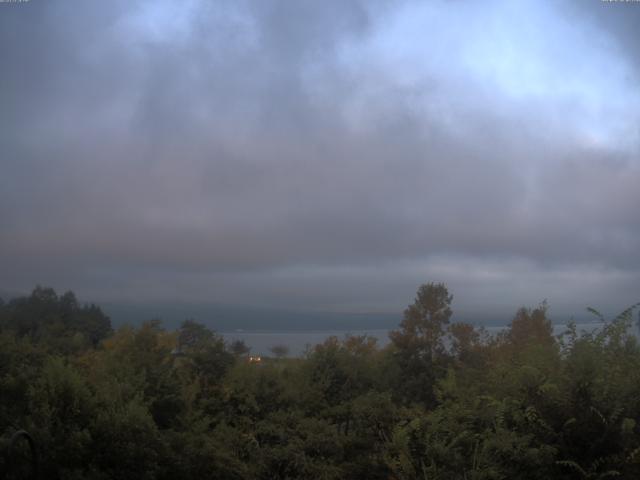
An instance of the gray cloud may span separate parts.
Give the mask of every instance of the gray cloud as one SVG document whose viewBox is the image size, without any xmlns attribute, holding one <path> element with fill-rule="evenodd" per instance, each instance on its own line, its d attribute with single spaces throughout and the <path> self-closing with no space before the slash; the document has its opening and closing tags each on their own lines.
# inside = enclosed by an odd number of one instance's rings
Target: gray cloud
<svg viewBox="0 0 640 480">
<path fill-rule="evenodd" d="M 640 98 L 629 79 L 637 57 L 626 39 L 628 17 L 613 13 L 605 20 L 570 3 L 558 8 L 521 2 L 530 20 L 519 25 L 514 8 L 488 1 L 482 8 L 465 3 L 309 2 L 188 2 L 179 8 L 171 2 L 32 2 L 4 5 L 0 13 L 0 54 L 6 73 L 0 76 L 0 141 L 2 145 L 0 188 L 0 289 L 28 289 L 39 281 L 101 299 L 161 298 L 335 310 L 396 311 L 406 304 L 420 281 L 448 281 L 463 311 L 481 307 L 490 312 L 550 297 L 568 311 L 595 300 L 609 304 L 637 301 L 640 251 L 638 128 Z"/>
<path fill-rule="evenodd" d="M 565 7 L 568 14 L 576 20 L 591 23 L 606 33 L 609 40 L 615 43 L 619 54 L 625 57 L 635 66 L 637 75 L 640 64 L 640 49 L 637 39 L 638 26 L 640 22 L 640 9 L 631 2 L 584 2 L 572 0 L 567 2 Z M 635 75 L 634 82 L 638 81 L 639 77 Z"/>
</svg>

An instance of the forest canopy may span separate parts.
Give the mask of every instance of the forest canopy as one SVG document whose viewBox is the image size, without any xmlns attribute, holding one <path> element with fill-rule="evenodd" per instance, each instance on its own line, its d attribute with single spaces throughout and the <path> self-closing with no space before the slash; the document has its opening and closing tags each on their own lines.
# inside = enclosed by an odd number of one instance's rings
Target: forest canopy
<svg viewBox="0 0 640 480">
<path fill-rule="evenodd" d="M 30 433 L 38 450 L 40 478 L 55 479 L 514 479 L 591 479 L 613 477 L 628 479 L 640 477 L 640 351 L 633 324 L 634 305 L 593 331 L 585 332 L 569 321 L 565 333 L 555 337 L 546 304 L 517 309 L 510 324 L 496 336 L 473 324 L 452 322 L 453 297 L 443 283 L 422 284 L 384 349 L 370 336 L 331 337 L 299 358 L 288 356 L 287 345 L 275 345 L 272 357 L 250 362 L 248 345 L 229 341 L 196 320 L 185 320 L 177 331 L 166 330 L 158 320 L 114 329 L 100 306 L 79 303 L 72 291 L 59 295 L 51 288 L 36 287 L 30 295 L 0 302 L 0 448 L 8 454 L 0 458 L 0 478 L 17 478 L 33 468 L 25 449 L 8 447 L 11 436 L 22 429 Z"/>
</svg>

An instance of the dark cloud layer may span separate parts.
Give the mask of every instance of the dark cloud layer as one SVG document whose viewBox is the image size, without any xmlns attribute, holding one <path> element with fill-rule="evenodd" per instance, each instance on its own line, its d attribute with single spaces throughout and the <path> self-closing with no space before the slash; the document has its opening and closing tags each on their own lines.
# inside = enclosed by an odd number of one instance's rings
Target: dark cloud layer
<svg viewBox="0 0 640 480">
<path fill-rule="evenodd" d="M 633 38 L 640 7 L 594 2 L 553 4 L 485 2 L 482 7 L 468 2 L 403 3 L 346 1 L 314 2 L 97 2 L 32 0 L 26 3 L 0 5 L 0 146 L 0 290 L 26 290 L 38 282 L 75 290 L 94 299 L 129 300 L 133 298 L 217 302 L 340 311 L 396 311 L 409 301 L 418 282 L 448 281 L 462 310 L 491 312 L 548 299 L 566 313 L 587 303 L 624 307 L 640 295 L 640 198 L 638 50 Z"/>
</svg>

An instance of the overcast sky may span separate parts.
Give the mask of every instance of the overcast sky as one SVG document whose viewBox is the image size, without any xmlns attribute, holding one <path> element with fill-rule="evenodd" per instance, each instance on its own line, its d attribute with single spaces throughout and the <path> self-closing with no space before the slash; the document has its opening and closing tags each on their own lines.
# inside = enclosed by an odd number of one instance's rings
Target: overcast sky
<svg viewBox="0 0 640 480">
<path fill-rule="evenodd" d="M 587 305 L 621 310 L 640 298 L 640 3 L 579 1 L 296 1 L 32 0 L 25 3 L 0 3 L 0 292 L 27 292 L 37 283 L 75 291 L 81 299 L 100 301 L 166 301 L 203 302 L 341 312 L 401 312 L 422 282 L 443 281 L 454 295 L 454 312 L 506 312 L 547 299 L 556 314 L 580 313 Z"/>
</svg>

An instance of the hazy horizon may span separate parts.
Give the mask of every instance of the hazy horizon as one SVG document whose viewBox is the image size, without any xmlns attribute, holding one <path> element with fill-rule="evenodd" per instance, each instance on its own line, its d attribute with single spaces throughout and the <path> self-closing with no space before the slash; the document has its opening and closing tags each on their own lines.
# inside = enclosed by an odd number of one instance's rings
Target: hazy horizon
<svg viewBox="0 0 640 480">
<path fill-rule="evenodd" d="M 89 298 L 76 298 L 81 305 L 96 304 L 109 317 L 115 329 L 125 325 L 138 326 L 148 320 L 160 320 L 164 328 L 177 329 L 184 320 L 195 320 L 218 332 L 225 333 L 238 331 L 253 332 L 329 332 L 334 331 L 355 332 L 387 331 L 397 329 L 403 317 L 403 308 L 394 312 L 367 311 L 349 312 L 284 308 L 244 305 L 236 305 L 205 302 L 185 302 L 157 301 L 153 302 L 133 301 L 129 302 L 105 301 L 95 301 Z M 476 326 L 493 328 L 508 326 L 520 307 L 531 308 L 540 305 L 516 305 L 492 313 L 460 311 L 456 307 L 454 298 L 451 322 L 465 322 Z M 572 312 L 560 311 L 551 305 L 547 305 L 548 318 L 556 326 L 566 325 L 570 320 L 580 324 L 587 324 L 601 321 L 585 307 Z M 603 309 L 596 305 L 587 305 L 597 310 L 609 321 L 629 306 L 611 309 Z M 0 292 L 0 299 L 6 301 L 16 298 L 28 296 L 29 292 Z M 63 295 L 64 291 L 57 291 L 57 295 Z"/>
</svg>

